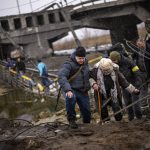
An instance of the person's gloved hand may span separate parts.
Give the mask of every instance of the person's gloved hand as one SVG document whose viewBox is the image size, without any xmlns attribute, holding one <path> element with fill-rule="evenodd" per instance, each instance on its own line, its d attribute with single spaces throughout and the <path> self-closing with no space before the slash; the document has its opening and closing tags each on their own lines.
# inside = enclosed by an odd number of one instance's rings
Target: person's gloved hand
<svg viewBox="0 0 150 150">
<path fill-rule="evenodd" d="M 136 95 L 139 95 L 140 94 L 140 90 L 136 89 L 132 92 Z"/>
</svg>

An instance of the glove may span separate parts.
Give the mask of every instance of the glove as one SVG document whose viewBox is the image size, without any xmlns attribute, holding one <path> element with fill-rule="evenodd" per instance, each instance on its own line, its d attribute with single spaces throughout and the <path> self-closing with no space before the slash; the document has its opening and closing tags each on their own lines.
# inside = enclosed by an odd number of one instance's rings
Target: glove
<svg viewBox="0 0 150 150">
<path fill-rule="evenodd" d="M 132 92 L 136 95 L 139 95 L 140 94 L 140 90 L 136 89 Z"/>
</svg>

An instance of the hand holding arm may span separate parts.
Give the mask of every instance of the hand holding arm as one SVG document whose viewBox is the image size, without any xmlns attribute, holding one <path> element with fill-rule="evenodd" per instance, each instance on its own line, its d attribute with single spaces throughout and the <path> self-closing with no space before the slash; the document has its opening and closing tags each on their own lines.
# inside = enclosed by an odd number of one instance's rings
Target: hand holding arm
<svg viewBox="0 0 150 150">
<path fill-rule="evenodd" d="M 136 89 L 133 91 L 134 94 L 139 95 L 140 94 L 140 90 Z"/>
</svg>

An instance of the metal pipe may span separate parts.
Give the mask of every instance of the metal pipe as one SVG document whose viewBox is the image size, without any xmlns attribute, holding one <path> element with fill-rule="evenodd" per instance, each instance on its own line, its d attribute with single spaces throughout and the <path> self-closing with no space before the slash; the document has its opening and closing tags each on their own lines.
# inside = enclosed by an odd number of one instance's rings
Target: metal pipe
<svg viewBox="0 0 150 150">
<path fill-rule="evenodd" d="M 19 1 L 17 0 L 16 1 L 19 14 L 21 14 L 19 3 Z"/>
<path fill-rule="evenodd" d="M 33 11 L 32 4 L 31 0 L 29 0 L 31 11 L 32 13 Z"/>
</svg>

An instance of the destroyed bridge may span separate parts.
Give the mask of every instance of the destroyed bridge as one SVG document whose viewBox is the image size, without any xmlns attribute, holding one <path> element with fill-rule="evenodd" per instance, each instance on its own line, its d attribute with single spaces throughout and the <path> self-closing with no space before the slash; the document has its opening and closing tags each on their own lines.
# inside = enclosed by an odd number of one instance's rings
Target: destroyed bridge
<svg viewBox="0 0 150 150">
<path fill-rule="evenodd" d="M 48 51 L 53 52 L 53 42 L 54 42 L 66 36 L 70 30 L 69 26 L 74 30 L 79 29 L 85 27 L 96 29 L 110 30 L 110 34 L 113 45 L 117 42 L 121 42 L 125 39 L 130 40 L 134 40 L 138 38 L 137 24 L 139 24 L 149 18 L 150 14 L 150 0 L 118 0 L 107 2 L 100 3 L 101 0 L 89 0 L 84 2 L 70 5 L 62 6 L 61 7 L 58 3 L 54 3 L 43 9 L 42 10 L 30 13 L 15 15 L 0 17 L 0 36 L 1 54 L 5 56 L 15 47 L 12 45 L 12 41 L 23 47 L 26 53 L 33 56 L 40 55 L 44 52 Z M 54 5 L 58 6 L 54 10 Z"/>
</svg>

